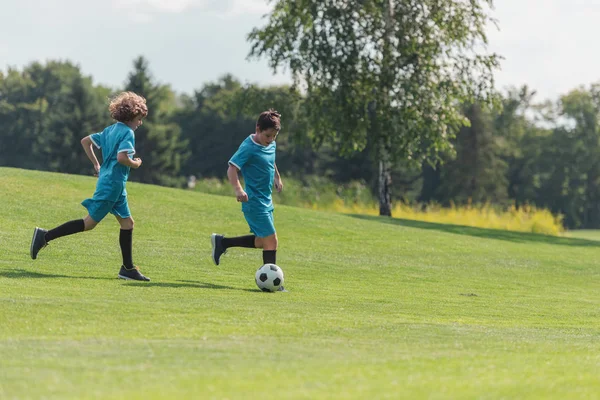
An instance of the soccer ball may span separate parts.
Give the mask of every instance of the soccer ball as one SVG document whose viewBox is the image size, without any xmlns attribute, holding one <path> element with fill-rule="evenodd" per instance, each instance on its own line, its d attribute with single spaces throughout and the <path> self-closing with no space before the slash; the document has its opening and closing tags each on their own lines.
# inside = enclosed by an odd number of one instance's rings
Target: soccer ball
<svg viewBox="0 0 600 400">
<path fill-rule="evenodd" d="M 255 276 L 255 280 L 257 285 L 262 291 L 267 292 L 273 292 L 278 291 L 284 282 L 284 275 L 282 269 L 278 266 L 274 264 L 265 264 L 257 270 Z"/>
</svg>

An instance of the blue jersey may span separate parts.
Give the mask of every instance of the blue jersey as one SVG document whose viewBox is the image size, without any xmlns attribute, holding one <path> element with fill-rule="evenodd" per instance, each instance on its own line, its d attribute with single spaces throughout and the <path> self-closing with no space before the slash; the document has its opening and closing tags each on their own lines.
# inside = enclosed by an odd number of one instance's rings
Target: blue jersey
<svg viewBox="0 0 600 400">
<path fill-rule="evenodd" d="M 117 154 L 123 152 L 127 152 L 128 157 L 132 158 L 135 153 L 135 138 L 133 130 L 128 126 L 122 122 L 118 122 L 104 129 L 102 132 L 93 134 L 90 137 L 94 145 L 102 150 L 103 162 L 100 169 L 98 181 L 94 195 L 94 199 L 101 200 L 115 201 L 122 195 L 126 195 L 125 184 L 128 178 L 130 169 L 129 167 L 121 164 L 117 161 Z"/>
<path fill-rule="evenodd" d="M 230 158 L 229 163 L 240 170 L 244 179 L 245 185 L 245 190 L 248 196 L 248 201 L 242 204 L 242 210 L 245 212 L 266 212 L 274 209 L 271 195 L 275 170 L 276 141 L 271 142 L 268 146 L 264 146 L 254 141 L 251 134 L 242 142 L 235 154 Z"/>
</svg>

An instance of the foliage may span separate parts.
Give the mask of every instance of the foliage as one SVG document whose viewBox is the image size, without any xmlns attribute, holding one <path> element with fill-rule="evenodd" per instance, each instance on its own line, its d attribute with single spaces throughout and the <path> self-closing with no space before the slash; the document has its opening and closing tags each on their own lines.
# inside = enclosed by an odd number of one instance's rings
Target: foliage
<svg viewBox="0 0 600 400">
<path fill-rule="evenodd" d="M 304 142 L 305 134 L 304 119 L 299 116 L 303 100 L 298 92 L 286 86 L 262 88 L 254 85 L 243 86 L 239 81 L 229 75 L 225 75 L 216 82 L 206 85 L 192 96 L 183 96 L 183 106 L 175 114 L 173 120 L 182 127 L 182 133 L 188 142 L 190 151 L 199 156 L 191 158 L 185 165 L 183 169 L 186 175 L 193 175 L 197 177 L 223 177 L 227 168 L 227 162 L 247 135 L 254 133 L 257 118 L 260 113 L 270 108 L 277 109 L 282 115 L 282 129 L 277 140 L 278 151 L 277 158 L 278 168 L 283 171 L 295 171 L 300 175 L 313 169 L 318 158 L 308 143 Z"/>
<path fill-rule="evenodd" d="M 526 205 L 505 208 L 487 203 L 469 204 L 458 206 L 452 203 L 449 207 L 442 207 L 434 203 L 422 204 L 397 201 L 393 211 L 396 218 L 421 221 L 514 231 L 527 232 L 558 236 L 564 232 L 562 215 L 555 216 L 548 210 Z M 300 180 L 284 176 L 284 190 L 280 193 L 273 193 L 274 202 L 278 205 L 295 206 L 318 210 L 332 211 L 350 214 L 379 215 L 375 197 L 364 182 L 355 181 L 344 184 L 339 184 L 322 177 L 310 176 Z M 224 179 L 209 178 L 197 181 L 195 190 L 200 192 L 232 197 L 232 190 L 228 181 Z"/>
<path fill-rule="evenodd" d="M 102 87 L 93 87 L 91 78 L 82 76 L 79 67 L 69 62 L 50 61 L 45 65 L 36 62 L 29 65 L 21 72 L 10 68 L 5 78 L 0 74 L 0 134 L 4 145 L 0 147 L 0 164 L 62 172 L 77 173 L 88 173 L 93 170 L 81 148 L 80 139 L 84 136 L 102 129 L 104 124 L 108 121 L 103 105 L 108 90 Z"/>
<path fill-rule="evenodd" d="M 0 165 L 6 165 L 60 172 L 90 174 L 95 172 L 81 147 L 80 141 L 84 136 L 100 131 L 112 123 L 107 111 L 108 99 L 114 92 L 107 88 L 93 85 L 91 78 L 82 75 L 79 67 L 67 61 L 50 61 L 45 64 L 34 62 L 20 71 L 9 69 L 6 74 L 0 74 L 0 137 L 2 141 L 0 148 Z M 168 86 L 154 84 L 149 74 L 147 63 L 142 57 L 134 61 L 134 70 L 130 75 L 126 90 L 132 90 L 147 97 L 150 112 L 147 123 L 136 131 L 136 149 L 144 160 L 144 167 L 132 175 L 132 179 L 148 183 L 159 183 L 165 185 L 180 185 L 182 181 L 179 171 L 188 154 L 185 150 L 186 143 L 180 139 L 180 127 L 167 121 L 175 105 L 175 97 Z"/>
<path fill-rule="evenodd" d="M 509 89 L 501 98 L 501 104 L 492 107 L 481 102 L 470 102 L 457 105 L 469 124 L 460 129 L 455 138 L 448 137 L 449 149 L 438 148 L 439 161 L 417 163 L 399 159 L 390 167 L 390 176 L 396 192 L 389 194 L 394 201 L 411 204 L 435 204 L 463 206 L 490 203 L 504 210 L 514 204 L 518 209 L 530 205 L 564 216 L 563 222 L 568 229 L 600 227 L 600 158 L 598 121 L 598 84 L 573 90 L 556 101 L 536 102 L 534 91 L 527 87 Z M 136 133 L 137 149 L 144 162 L 143 167 L 130 176 L 132 180 L 171 186 L 182 186 L 187 176 L 194 175 L 200 178 L 224 179 L 228 160 L 244 138 L 253 131 L 258 112 L 274 107 L 283 113 L 283 128 L 278 139 L 277 165 L 290 184 L 280 197 L 295 204 L 302 194 L 310 204 L 341 188 L 353 188 L 345 198 L 353 198 L 352 190 L 360 188 L 360 196 L 379 196 L 380 167 L 372 159 L 376 144 L 367 140 L 365 148 L 346 157 L 339 157 L 340 144 L 324 141 L 318 150 L 312 147 L 316 128 L 322 122 L 312 117 L 309 109 L 316 100 L 297 88 L 286 86 L 262 87 L 250 84 L 243 85 L 231 75 L 226 75 L 190 95 L 177 95 L 167 85 L 155 83 L 146 60 L 138 57 L 127 80 L 127 88 L 139 91 L 147 97 L 151 114 Z M 94 84 L 92 78 L 82 74 L 78 66 L 68 61 L 49 61 L 45 63 L 32 62 L 21 70 L 10 68 L 0 73 L 0 165 L 90 175 L 93 171 L 79 143 L 83 136 L 100 130 L 112 123 L 107 112 L 107 98 L 121 90 Z"/>
<path fill-rule="evenodd" d="M 136 173 L 131 175 L 133 180 L 142 182 L 172 186 L 180 186 L 184 180 L 179 173 L 185 160 L 190 156 L 187 150 L 187 142 L 182 138 L 181 129 L 178 124 L 167 122 L 174 109 L 174 95 L 168 86 L 154 83 L 148 67 L 148 61 L 142 57 L 138 57 L 134 62 L 134 69 L 129 75 L 125 90 L 131 91 L 146 97 L 149 113 L 143 125 L 136 130 L 136 148 L 137 156 L 141 157 L 144 164 Z"/>
<path fill-rule="evenodd" d="M 488 102 L 493 96 L 493 70 L 498 66 L 497 55 L 483 52 L 487 41 L 485 27 L 489 19 L 486 8 L 492 1 L 435 0 L 428 2 L 417 0 L 368 0 L 359 2 L 307 0 L 277 0 L 265 27 L 254 29 L 248 37 L 252 44 L 251 56 L 265 56 L 274 70 L 283 65 L 289 67 L 297 84 L 306 90 L 308 100 L 306 106 L 315 143 L 329 142 L 335 145 L 341 154 L 350 154 L 364 149 L 370 144 L 374 162 L 379 164 L 379 201 L 382 215 L 389 215 L 391 184 L 391 166 L 395 161 L 408 159 L 419 164 L 426 160 L 436 160 L 440 153 L 450 148 L 450 140 L 459 127 L 467 122 L 456 105 L 481 99 Z"/>
</svg>

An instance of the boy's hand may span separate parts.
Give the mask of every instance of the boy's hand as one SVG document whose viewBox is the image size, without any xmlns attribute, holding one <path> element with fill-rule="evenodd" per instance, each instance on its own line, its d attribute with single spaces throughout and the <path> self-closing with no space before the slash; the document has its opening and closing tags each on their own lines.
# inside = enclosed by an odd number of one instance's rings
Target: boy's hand
<svg viewBox="0 0 600 400">
<path fill-rule="evenodd" d="M 280 176 L 275 176 L 274 179 L 274 183 L 275 189 L 279 192 L 281 192 L 283 188 L 283 183 Z"/>
<path fill-rule="evenodd" d="M 247 193 L 243 190 L 238 190 L 240 191 L 236 191 L 236 198 L 238 202 L 246 202 L 248 201 L 248 197 Z"/>
<path fill-rule="evenodd" d="M 99 164 L 95 164 L 94 166 L 94 170 L 95 170 L 94 176 L 97 177 L 99 176 L 100 169 L 100 165 Z"/>
<path fill-rule="evenodd" d="M 134 168 L 136 169 L 140 167 L 142 163 L 142 162 L 141 158 L 135 158 L 132 160 L 134 164 Z"/>
</svg>

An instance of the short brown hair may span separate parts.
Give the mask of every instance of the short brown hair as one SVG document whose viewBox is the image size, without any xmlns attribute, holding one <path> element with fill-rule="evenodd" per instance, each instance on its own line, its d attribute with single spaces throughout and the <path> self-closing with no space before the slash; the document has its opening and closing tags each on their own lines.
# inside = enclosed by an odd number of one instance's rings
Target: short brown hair
<svg viewBox="0 0 600 400">
<path fill-rule="evenodd" d="M 109 106 L 109 110 L 112 118 L 120 122 L 127 122 L 131 121 L 139 115 L 147 116 L 148 112 L 145 98 L 133 92 L 122 92 L 111 100 Z"/>
<path fill-rule="evenodd" d="M 269 110 L 262 112 L 258 118 L 256 125 L 260 131 L 268 130 L 272 128 L 278 131 L 281 129 L 281 125 L 280 120 L 281 114 L 273 109 L 269 109 Z"/>
</svg>

